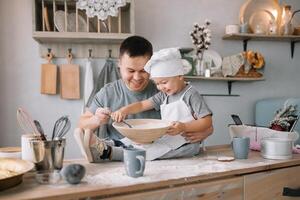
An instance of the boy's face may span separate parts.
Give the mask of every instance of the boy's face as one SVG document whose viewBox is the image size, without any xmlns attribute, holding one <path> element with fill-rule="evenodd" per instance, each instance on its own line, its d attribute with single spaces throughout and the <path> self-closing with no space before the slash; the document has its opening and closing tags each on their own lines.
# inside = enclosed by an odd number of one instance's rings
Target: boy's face
<svg viewBox="0 0 300 200">
<path fill-rule="evenodd" d="M 130 90 L 138 92 L 144 90 L 148 84 L 149 82 L 149 75 L 144 69 L 145 64 L 146 64 L 149 59 L 149 56 L 145 56 L 129 57 L 126 53 L 120 58 L 119 62 L 120 70 L 122 78 L 125 83 Z"/>
<path fill-rule="evenodd" d="M 161 91 L 167 94 L 167 95 L 171 95 L 175 94 L 179 92 L 183 89 L 185 85 L 183 76 L 176 76 L 174 77 L 169 77 L 153 78 L 153 79 L 156 84 L 157 88 Z"/>
</svg>

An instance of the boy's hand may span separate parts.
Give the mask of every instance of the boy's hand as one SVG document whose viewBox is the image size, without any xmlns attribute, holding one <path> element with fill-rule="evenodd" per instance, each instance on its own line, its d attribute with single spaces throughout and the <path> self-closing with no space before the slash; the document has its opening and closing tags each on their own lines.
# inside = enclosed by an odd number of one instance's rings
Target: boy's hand
<svg viewBox="0 0 300 200">
<path fill-rule="evenodd" d="M 100 125 L 107 124 L 109 120 L 111 112 L 109 108 L 98 108 L 95 113 L 95 116 L 98 117 L 99 121 L 100 121 Z"/>
<path fill-rule="evenodd" d="M 111 117 L 114 121 L 119 122 L 123 121 L 127 116 L 127 114 L 124 110 L 120 109 L 116 111 L 112 113 L 111 112 Z"/>
<path fill-rule="evenodd" d="M 172 122 L 172 123 L 171 127 L 167 130 L 167 134 L 171 135 L 175 135 L 179 134 L 183 132 L 185 132 L 185 124 L 180 122 Z"/>
</svg>

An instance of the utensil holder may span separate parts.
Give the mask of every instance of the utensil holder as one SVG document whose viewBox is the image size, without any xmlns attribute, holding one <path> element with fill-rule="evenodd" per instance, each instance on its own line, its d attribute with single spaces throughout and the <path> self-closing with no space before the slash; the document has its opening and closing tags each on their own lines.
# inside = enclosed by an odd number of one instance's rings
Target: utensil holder
<svg viewBox="0 0 300 200">
<path fill-rule="evenodd" d="M 60 170 L 63 166 L 64 150 L 66 142 L 65 139 L 61 139 L 57 140 L 45 141 L 40 140 L 30 141 L 30 147 L 32 154 L 33 161 L 35 164 L 37 172 L 38 171 L 49 171 Z"/>
</svg>

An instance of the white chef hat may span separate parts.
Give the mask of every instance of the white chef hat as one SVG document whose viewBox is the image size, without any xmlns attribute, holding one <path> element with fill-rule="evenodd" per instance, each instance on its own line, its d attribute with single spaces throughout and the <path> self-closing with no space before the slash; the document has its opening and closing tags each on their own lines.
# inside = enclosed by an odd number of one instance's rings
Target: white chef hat
<svg viewBox="0 0 300 200">
<path fill-rule="evenodd" d="M 181 59 L 181 55 L 178 48 L 167 48 L 159 51 L 155 52 L 151 58 L 146 64 L 144 67 L 145 71 L 149 73 L 151 78 L 160 77 L 172 77 L 180 75 L 184 75 L 184 71 L 183 66 Z"/>
</svg>

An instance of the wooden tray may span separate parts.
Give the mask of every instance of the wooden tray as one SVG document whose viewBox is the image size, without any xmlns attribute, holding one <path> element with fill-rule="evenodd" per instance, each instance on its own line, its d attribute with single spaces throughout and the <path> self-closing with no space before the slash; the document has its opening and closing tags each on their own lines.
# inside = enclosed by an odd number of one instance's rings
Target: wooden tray
<svg viewBox="0 0 300 200">
<path fill-rule="evenodd" d="M 3 169 L 11 171 L 16 172 L 16 175 L 11 176 L 6 178 L 0 179 L 0 191 L 17 185 L 21 183 L 22 181 L 23 175 L 34 168 L 34 164 L 31 162 L 15 158 L 0 158 L 0 169 L 5 170 Z"/>
</svg>

